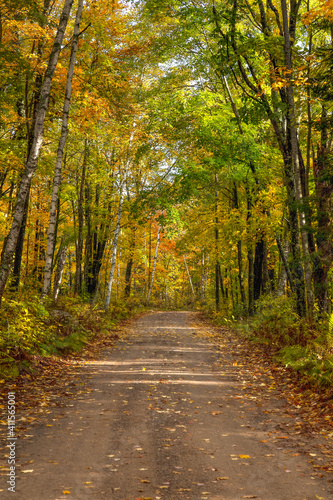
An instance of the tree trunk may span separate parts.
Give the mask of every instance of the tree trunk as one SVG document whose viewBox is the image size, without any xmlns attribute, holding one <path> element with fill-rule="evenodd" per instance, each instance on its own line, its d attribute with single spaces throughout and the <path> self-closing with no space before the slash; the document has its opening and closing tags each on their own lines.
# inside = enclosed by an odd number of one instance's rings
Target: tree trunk
<svg viewBox="0 0 333 500">
<path fill-rule="evenodd" d="M 183 258 L 186 270 L 188 276 L 191 289 L 193 297 L 194 299 L 195 297 L 195 293 L 191 277 L 187 264 L 185 256 L 183 254 Z"/>
<path fill-rule="evenodd" d="M 101 280 L 102 276 L 102 271 L 105 260 L 106 262 L 107 256 L 107 247 L 106 245 L 107 241 L 106 241 L 104 246 L 104 250 L 102 256 L 100 264 L 99 273 L 97 277 L 96 284 L 94 291 L 94 295 L 91 303 L 92 303 L 93 308 L 96 305 L 100 289 Z"/>
<path fill-rule="evenodd" d="M 18 237 L 15 250 L 13 269 L 11 284 L 11 290 L 18 291 L 21 273 L 22 259 L 26 227 L 29 209 L 30 187 L 29 187 L 25 202 L 24 212 Z M 37 113 L 43 81 L 42 73 L 37 72 L 33 86 L 32 99 L 32 117 L 29 116 L 28 105 L 28 101 L 26 104 L 25 114 L 27 131 L 27 157 L 28 159 L 33 140 L 33 132 L 36 122 Z M 50 0 L 44 0 L 43 10 L 38 22 L 40 27 L 44 28 L 45 26 L 47 13 L 50 5 Z M 37 46 L 37 57 L 36 66 L 41 63 L 43 52 L 43 41 L 39 39 Z M 28 95 L 28 75 L 26 78 L 26 95 Z M 19 115 L 23 117 L 24 113 L 17 112 Z M 29 125 L 31 120 L 32 126 Z M 32 53 L 35 52 L 33 48 Z"/>
<path fill-rule="evenodd" d="M 200 290 L 200 298 L 202 302 L 204 302 L 206 297 L 206 277 L 205 258 L 205 253 L 203 250 L 202 254 L 201 267 L 201 271 Z"/>
<path fill-rule="evenodd" d="M 18 290 L 19 286 L 21 271 L 21 265 L 23 252 L 25 233 L 28 216 L 29 208 L 29 202 L 30 186 L 28 192 L 25 202 L 23 218 L 22 220 L 20 229 L 16 245 L 15 252 L 13 268 L 13 274 L 12 279 L 10 285 L 13 290 L 16 291 Z"/>
<path fill-rule="evenodd" d="M 43 131 L 45 118 L 48 107 L 52 80 L 57 63 L 62 44 L 63 39 L 73 2 L 73 0 L 65 0 L 57 32 L 47 67 L 41 92 L 41 96 L 38 108 L 34 130 L 32 145 L 18 191 L 16 205 L 12 225 L 3 254 L 3 258 L 0 269 L 0 301 L 1 301 L 8 278 L 17 241 L 24 214 L 24 209 L 32 178 L 35 172 L 43 138 Z"/>
<path fill-rule="evenodd" d="M 99 282 L 100 282 L 100 271 L 102 266 L 102 262 L 104 258 L 104 252 L 107 242 L 110 228 L 111 212 L 111 203 L 108 203 L 108 210 L 109 214 L 106 214 L 106 218 L 97 226 L 93 224 L 92 235 L 92 259 L 91 266 L 89 266 L 89 270 L 87 278 L 86 288 L 89 295 L 94 297 L 93 302 L 95 299 L 95 292 Z M 96 185 L 95 198 L 93 208 L 98 219 L 98 211 L 100 196 L 100 186 Z"/>
<path fill-rule="evenodd" d="M 237 247 L 238 267 L 238 276 L 240 291 L 242 305 L 245 309 L 246 305 L 245 292 L 244 287 L 243 278 L 243 274 L 242 253 L 242 243 L 240 239 L 237 243 Z"/>
<path fill-rule="evenodd" d="M 145 230 L 144 239 L 144 269 L 145 267 L 144 274 L 144 296 L 146 297 L 148 292 L 147 273 L 147 243 L 146 232 Z"/>
<path fill-rule="evenodd" d="M 119 204 L 117 220 L 112 244 L 111 265 L 108 283 L 106 298 L 105 302 L 104 309 L 107 313 L 110 304 L 112 287 L 116 262 L 117 252 L 118 241 L 120 230 L 121 217 L 122 213 L 123 199 L 123 186 L 121 183 L 121 187 Z"/>
<path fill-rule="evenodd" d="M 84 290 L 87 291 L 89 280 L 92 274 L 92 269 L 93 261 L 92 263 L 93 255 L 93 251 L 92 247 L 93 241 L 92 234 L 91 211 L 91 202 L 90 185 L 86 181 L 85 192 L 85 212 L 86 230 L 85 247 L 84 270 L 83 277 L 84 275 L 83 286 Z"/>
<path fill-rule="evenodd" d="M 317 150 L 317 157 L 313 163 L 315 181 L 316 195 L 317 221 L 317 232 L 316 236 L 317 248 L 317 255 L 314 260 L 314 269 L 313 274 L 315 295 L 320 312 L 328 312 L 329 308 L 328 291 L 328 275 L 333 259 L 331 209 L 332 211 L 332 198 L 333 186 L 330 180 L 331 178 L 330 170 L 331 166 L 331 153 L 328 148 L 327 119 L 325 106 L 323 104 L 321 122 L 321 143 Z"/>
<path fill-rule="evenodd" d="M 219 275 L 219 281 L 221 292 L 222 297 L 224 300 L 225 294 L 224 286 L 223 282 L 223 278 L 220 264 L 219 262 L 218 268 L 219 266 L 219 271 L 218 269 Z"/>
<path fill-rule="evenodd" d="M 46 256 L 44 271 L 44 279 L 41 297 L 46 297 L 51 285 L 52 265 L 54 253 L 56 219 L 58 195 L 61 179 L 61 173 L 64 150 L 68 133 L 68 124 L 72 85 L 78 41 L 80 29 L 79 30 L 83 7 L 83 0 L 79 0 L 76 16 L 72 41 L 71 53 L 69 62 L 66 86 L 64 106 L 63 105 L 62 127 L 60 136 L 54 173 L 53 186 L 50 207 L 50 213 L 48 229 Z"/>
<path fill-rule="evenodd" d="M 254 302 L 258 300 L 260 296 L 262 288 L 262 271 L 263 263 L 264 247 L 264 243 L 262 235 L 256 243 L 255 249 L 254 268 L 254 282 L 253 286 Z"/>
<path fill-rule="evenodd" d="M 287 282 L 287 273 L 286 268 L 283 262 L 281 262 L 281 267 L 278 281 L 277 290 L 277 296 L 281 296 L 285 293 L 285 289 Z M 282 243 L 282 248 L 284 255 L 286 259 L 288 258 L 289 248 L 289 244 L 287 240 Z"/>
<path fill-rule="evenodd" d="M 75 293 L 80 294 L 82 290 L 82 267 L 83 245 L 83 238 L 84 216 L 84 195 L 85 181 L 88 150 L 88 142 L 86 138 L 84 149 L 84 156 L 82 168 L 82 172 L 79 189 L 78 198 L 78 232 L 76 246 L 76 263 L 75 286 Z"/>
<path fill-rule="evenodd" d="M 157 259 L 158 251 L 160 236 L 160 226 L 158 226 L 157 240 L 156 244 L 154 260 L 153 264 L 153 268 L 151 278 L 148 294 L 147 301 L 147 305 L 149 305 L 150 299 L 151 294 L 153 285 L 155 272 L 156 268 Z"/>
<path fill-rule="evenodd" d="M 53 292 L 53 299 L 55 303 L 57 299 L 59 294 L 59 292 L 64 268 L 66 260 L 67 250 L 68 249 L 67 245 L 64 245 L 59 254 L 59 257 L 57 267 L 55 274 Z"/>
<path fill-rule="evenodd" d="M 217 175 L 216 173 L 214 178 L 215 184 L 215 208 L 214 206 L 215 214 L 215 305 L 216 311 L 220 311 L 220 296 L 219 289 L 220 285 L 219 280 L 219 241 L 218 218 L 218 202 L 217 179 Z"/>
<path fill-rule="evenodd" d="M 298 142 L 295 125 L 296 120 L 292 78 L 293 78 L 291 38 L 289 27 L 290 27 L 289 21 L 296 22 L 296 19 L 291 19 L 295 14 L 296 2 L 291 5 L 290 19 L 288 19 L 288 12 L 286 0 L 281 0 L 281 7 L 283 20 L 284 42 L 284 56 L 287 73 L 286 72 L 287 84 L 286 90 L 288 107 L 286 116 L 287 132 L 287 139 L 285 151 L 286 163 L 286 173 L 289 190 L 289 208 L 292 252 L 293 254 L 293 267 L 296 293 L 297 311 L 300 316 L 306 315 L 305 286 L 301 259 L 301 255 L 298 226 L 296 201 L 300 202 L 301 198 L 301 187 L 299 167 L 299 155 Z M 305 228 L 304 214 L 299 210 L 302 243 L 305 260 L 305 273 L 307 297 L 310 310 L 312 313 L 313 305 L 313 300 L 311 282 L 311 273 L 308 248 L 308 240 Z"/>
<path fill-rule="evenodd" d="M 254 265 L 253 252 L 253 248 L 251 243 L 248 243 L 247 253 L 248 261 L 248 311 L 250 316 L 253 314 L 254 310 Z"/>
<path fill-rule="evenodd" d="M 246 307 L 245 290 L 244 291 L 243 275 L 242 252 L 242 244 L 241 240 L 237 240 L 237 249 L 238 271 L 238 277 L 241 299 L 241 300 L 243 307 Z M 236 183 L 234 181 L 233 186 L 233 205 L 235 209 L 239 210 L 239 203 L 237 187 Z"/>
<path fill-rule="evenodd" d="M 264 294 L 271 292 L 270 277 L 269 278 L 268 263 L 268 255 L 267 240 L 264 240 L 263 255 L 263 262 L 262 273 L 263 277 L 262 290 Z"/>
<path fill-rule="evenodd" d="M 125 285 L 124 294 L 126 298 L 129 298 L 130 297 L 131 287 L 131 277 L 133 262 L 133 257 L 131 256 L 128 261 L 126 266 L 125 277 Z"/>
<path fill-rule="evenodd" d="M 126 298 L 130 296 L 131 286 L 131 277 L 133 264 L 133 260 L 135 247 L 135 242 L 136 228 L 132 228 L 130 247 L 130 254 L 129 259 L 127 263 L 125 275 L 125 288 L 124 292 Z"/>
</svg>

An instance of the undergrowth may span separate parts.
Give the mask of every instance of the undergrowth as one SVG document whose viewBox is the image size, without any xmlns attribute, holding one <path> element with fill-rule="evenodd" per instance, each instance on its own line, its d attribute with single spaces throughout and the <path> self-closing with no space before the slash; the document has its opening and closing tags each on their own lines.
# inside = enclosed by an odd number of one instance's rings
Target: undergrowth
<svg viewBox="0 0 333 500">
<path fill-rule="evenodd" d="M 31 295 L 23 296 L 19 300 L 3 299 L 2 306 L 2 312 L 0 320 L 0 378 L 13 378 L 24 372 L 33 371 L 35 366 L 47 357 L 68 355 L 82 349 L 91 339 L 95 334 L 108 334 L 119 320 L 129 317 L 136 310 L 134 304 L 125 304 L 120 302 L 112 304 L 107 314 L 103 309 L 98 307 L 93 308 L 83 299 L 76 297 L 60 298 L 56 305 L 47 300 L 42 303 L 39 297 Z"/>
<path fill-rule="evenodd" d="M 285 297 L 267 296 L 258 301 L 255 315 L 245 321 L 228 317 L 224 314 L 217 314 L 214 321 L 218 324 L 228 326 L 250 341 L 269 346 L 274 360 L 299 373 L 302 384 L 320 387 L 333 387 L 333 315 L 324 319 L 300 318 L 294 310 L 289 299 Z"/>
</svg>

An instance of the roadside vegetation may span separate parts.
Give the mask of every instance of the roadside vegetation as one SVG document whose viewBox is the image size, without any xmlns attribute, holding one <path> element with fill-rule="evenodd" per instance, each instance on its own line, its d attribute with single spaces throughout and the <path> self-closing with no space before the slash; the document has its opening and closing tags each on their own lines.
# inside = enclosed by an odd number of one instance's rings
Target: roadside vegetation
<svg viewBox="0 0 333 500">
<path fill-rule="evenodd" d="M 24 374 L 34 374 L 54 360 L 72 356 L 78 353 L 98 337 L 115 339 L 119 336 L 115 332 L 118 323 L 132 315 L 136 310 L 129 303 L 126 308 L 123 304 L 113 303 L 107 313 L 101 308 L 93 307 L 85 300 L 75 297 L 68 297 L 60 299 L 56 306 L 50 302 L 41 303 L 38 296 L 27 295 L 19 301 L 12 299 L 6 299 L 3 304 L 3 314 L 0 320 L 1 335 L 0 342 L 0 378 L 9 379 Z"/>
</svg>

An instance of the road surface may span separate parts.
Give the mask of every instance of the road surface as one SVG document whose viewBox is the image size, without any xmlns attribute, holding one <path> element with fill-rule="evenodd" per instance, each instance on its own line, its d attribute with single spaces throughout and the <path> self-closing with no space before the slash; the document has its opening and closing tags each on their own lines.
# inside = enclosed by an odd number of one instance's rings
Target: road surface
<svg viewBox="0 0 333 500">
<path fill-rule="evenodd" d="M 209 340 L 209 331 L 199 322 L 197 313 L 183 312 L 156 312 L 132 321 L 126 335 L 113 347 L 106 348 L 94 359 L 82 362 L 77 375 L 77 384 L 84 383 L 87 390 L 80 391 L 30 429 L 28 436 L 17 443 L 20 464 L 15 493 L 8 492 L 2 483 L 0 497 L 24 500 L 96 499 L 125 500 L 149 499 L 160 500 L 233 500 L 245 498 L 268 500 L 328 500 L 333 498 L 333 486 L 327 475 L 316 474 L 308 459 L 320 455 L 320 437 L 313 436 L 311 443 L 299 434 L 287 434 L 288 418 L 285 400 L 266 389 L 267 395 L 257 401 L 250 370 L 242 370 L 228 350 L 228 342 L 221 346 Z M 247 384 L 253 389 L 247 394 Z"/>
</svg>

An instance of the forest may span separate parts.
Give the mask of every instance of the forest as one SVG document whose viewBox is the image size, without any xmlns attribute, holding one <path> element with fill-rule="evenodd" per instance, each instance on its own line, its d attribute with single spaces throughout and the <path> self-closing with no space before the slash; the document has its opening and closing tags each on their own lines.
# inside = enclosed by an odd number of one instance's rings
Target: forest
<svg viewBox="0 0 333 500">
<path fill-rule="evenodd" d="M 78 349 L 94 331 L 109 328 L 115 320 L 148 309 L 200 309 L 215 322 L 239 330 L 261 344 L 275 347 L 279 361 L 292 367 L 313 383 L 325 387 L 332 385 L 333 359 L 332 193 L 333 189 L 333 0 L 309 0 L 95 0 L 0 0 L 0 224 L 1 376 L 16 376 L 37 358 Z"/>
</svg>

